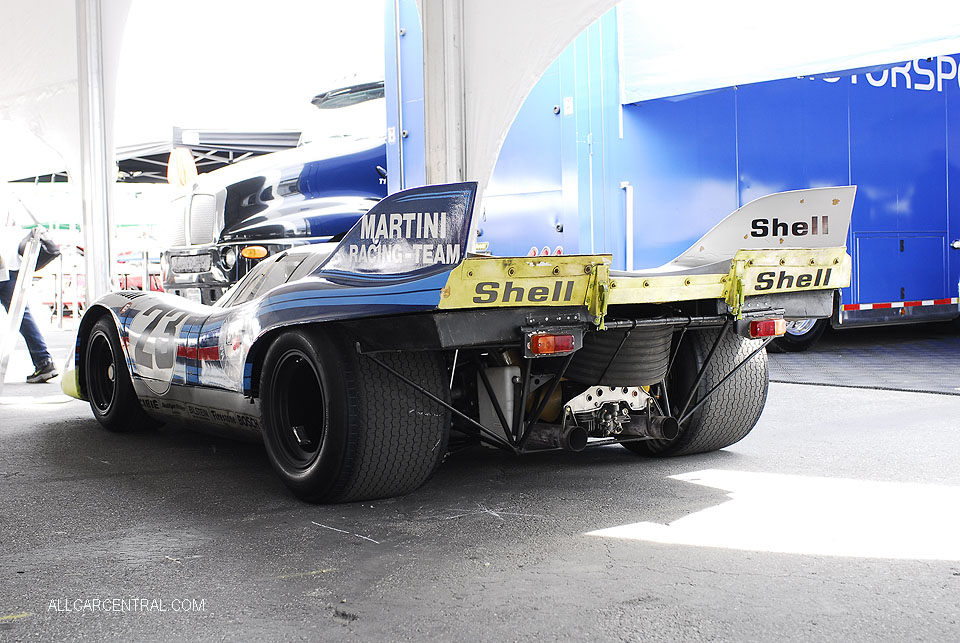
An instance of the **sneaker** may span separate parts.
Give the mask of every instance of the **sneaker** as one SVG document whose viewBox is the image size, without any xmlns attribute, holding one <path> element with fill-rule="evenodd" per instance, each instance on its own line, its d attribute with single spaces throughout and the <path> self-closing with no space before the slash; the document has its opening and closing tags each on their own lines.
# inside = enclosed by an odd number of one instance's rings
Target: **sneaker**
<svg viewBox="0 0 960 643">
<path fill-rule="evenodd" d="M 58 372 L 53 362 L 51 361 L 37 368 L 35 372 L 26 378 L 26 382 L 31 383 L 43 383 L 57 376 Z"/>
</svg>

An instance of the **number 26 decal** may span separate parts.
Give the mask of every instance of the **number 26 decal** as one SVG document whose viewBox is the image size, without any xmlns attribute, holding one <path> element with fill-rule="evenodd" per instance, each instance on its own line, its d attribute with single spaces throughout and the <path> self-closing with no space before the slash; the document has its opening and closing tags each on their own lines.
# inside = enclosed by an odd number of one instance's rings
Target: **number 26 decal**
<svg viewBox="0 0 960 643">
<path fill-rule="evenodd" d="M 131 355 L 135 364 L 136 373 L 151 390 L 160 395 L 165 394 L 172 382 L 180 330 L 190 314 L 158 305 L 153 305 L 135 316 L 129 323 L 127 330 Z"/>
</svg>

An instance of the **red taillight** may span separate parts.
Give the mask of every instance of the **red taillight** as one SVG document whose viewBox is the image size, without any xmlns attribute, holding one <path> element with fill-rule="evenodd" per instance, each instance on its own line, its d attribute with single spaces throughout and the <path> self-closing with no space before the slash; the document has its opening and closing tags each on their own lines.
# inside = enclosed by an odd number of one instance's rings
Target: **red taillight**
<svg viewBox="0 0 960 643">
<path fill-rule="evenodd" d="M 545 355 L 572 352 L 575 347 L 574 336 L 567 334 L 562 335 L 544 334 L 540 334 L 531 336 L 531 352 L 536 355 Z"/>
<path fill-rule="evenodd" d="M 786 321 L 782 319 L 776 319 L 774 320 L 767 320 L 751 321 L 749 328 L 751 338 L 755 338 L 777 336 L 783 335 L 786 331 Z"/>
</svg>

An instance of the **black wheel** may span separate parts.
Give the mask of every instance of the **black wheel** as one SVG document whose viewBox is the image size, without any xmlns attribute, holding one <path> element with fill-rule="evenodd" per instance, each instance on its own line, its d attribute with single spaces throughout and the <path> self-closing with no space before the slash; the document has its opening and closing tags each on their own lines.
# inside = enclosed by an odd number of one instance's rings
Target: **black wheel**
<svg viewBox="0 0 960 643">
<path fill-rule="evenodd" d="M 788 352 L 801 352 L 806 350 L 818 341 L 825 331 L 829 323 L 828 319 L 802 319 L 788 322 L 785 334 L 772 340 L 768 346 L 768 351 L 777 353 Z"/>
<path fill-rule="evenodd" d="M 158 423 L 147 415 L 142 408 L 134 390 L 115 326 L 108 317 L 102 317 L 93 326 L 87 338 L 85 354 L 84 371 L 85 393 L 95 417 L 108 430 L 120 432 L 156 427 Z"/>
<path fill-rule="evenodd" d="M 347 336 L 337 330 L 289 330 L 278 337 L 268 349 L 261 371 L 260 400 L 265 444 L 271 464 L 287 486 L 301 499 L 311 502 L 341 502 L 388 497 L 408 493 L 426 482 L 446 452 L 450 419 L 448 411 L 364 357 L 358 356 Z M 446 368 L 439 354 L 427 352 L 379 354 L 375 357 L 446 401 L 450 397 L 445 381 Z"/>
<path fill-rule="evenodd" d="M 764 350 L 756 355 L 703 404 L 680 428 L 680 433 L 672 440 L 648 440 L 626 443 L 622 446 L 640 454 L 650 456 L 665 456 L 684 455 L 714 451 L 732 445 L 745 437 L 758 421 L 766 400 L 768 385 L 767 357 Z M 716 328 L 702 331 L 687 332 L 681 341 L 676 358 L 667 379 L 668 392 L 673 415 L 678 416 L 700 369 L 720 333 Z M 762 340 L 748 340 L 729 331 L 719 345 L 698 387 L 692 405 L 696 403 L 736 366 L 760 345 Z"/>
</svg>

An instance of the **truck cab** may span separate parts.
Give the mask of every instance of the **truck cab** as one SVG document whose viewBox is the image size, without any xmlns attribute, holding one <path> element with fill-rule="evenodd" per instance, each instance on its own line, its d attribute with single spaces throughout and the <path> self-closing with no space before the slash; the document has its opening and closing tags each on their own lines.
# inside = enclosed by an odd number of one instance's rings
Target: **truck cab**
<svg viewBox="0 0 960 643">
<path fill-rule="evenodd" d="M 169 247 L 162 255 L 161 271 L 164 290 L 210 305 L 262 259 L 297 245 L 337 242 L 363 214 L 387 194 L 384 130 L 370 113 L 383 112 L 383 83 L 379 82 L 352 86 L 319 94 L 311 102 L 320 110 L 335 110 L 326 127 L 305 129 L 298 147 L 257 157 L 202 175 L 184 189 L 171 203 Z"/>
</svg>

